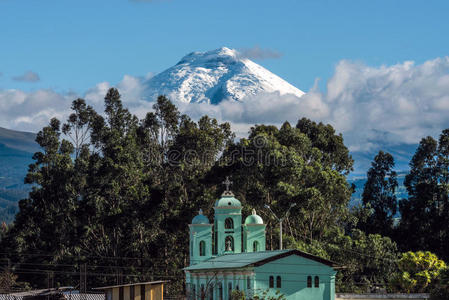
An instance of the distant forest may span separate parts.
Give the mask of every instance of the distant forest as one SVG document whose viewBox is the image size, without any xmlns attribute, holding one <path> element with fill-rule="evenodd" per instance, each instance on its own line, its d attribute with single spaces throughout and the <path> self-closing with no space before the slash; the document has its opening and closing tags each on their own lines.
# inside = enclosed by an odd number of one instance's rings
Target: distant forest
<svg viewBox="0 0 449 300">
<path fill-rule="evenodd" d="M 28 193 L 31 189 L 30 185 L 25 185 L 24 178 L 26 174 L 27 166 L 33 162 L 32 157 L 32 153 L 22 151 L 15 149 L 8 148 L 0 144 L 0 218 L 0 222 L 6 222 L 8 224 L 14 220 L 14 216 L 18 209 L 18 201 L 27 197 Z"/>
</svg>

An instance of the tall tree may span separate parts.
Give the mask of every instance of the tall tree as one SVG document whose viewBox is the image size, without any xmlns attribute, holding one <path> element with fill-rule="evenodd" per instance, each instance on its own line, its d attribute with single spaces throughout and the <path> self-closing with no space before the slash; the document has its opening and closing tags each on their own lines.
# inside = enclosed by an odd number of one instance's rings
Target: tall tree
<svg viewBox="0 0 449 300">
<path fill-rule="evenodd" d="M 33 264 L 53 266 L 61 262 L 63 256 L 75 254 L 76 232 L 76 219 L 78 206 L 76 185 L 74 181 L 76 171 L 71 156 L 74 151 L 73 145 L 68 141 L 60 139 L 61 131 L 60 120 L 52 119 L 49 125 L 43 128 L 37 135 L 36 140 L 41 147 L 42 151 L 35 153 L 33 157 L 35 162 L 29 166 L 29 170 L 24 182 L 34 185 L 28 199 L 24 199 L 19 202 L 19 211 L 12 227 L 9 231 L 5 242 L 9 245 L 11 252 L 8 258 L 17 263 L 25 270 L 33 269 Z M 44 278 L 28 271 L 26 279 L 37 284 L 43 283 Z M 35 257 L 22 255 L 29 252 L 36 253 Z"/>
<path fill-rule="evenodd" d="M 62 131 L 65 135 L 69 137 L 75 149 L 75 160 L 79 157 L 83 147 L 89 143 L 90 135 L 90 127 L 92 119 L 96 116 L 96 113 L 91 106 L 87 105 L 84 99 L 79 98 L 73 101 L 71 108 L 73 112 L 69 117 L 66 123 L 62 127 Z"/>
<path fill-rule="evenodd" d="M 391 154 L 380 151 L 375 157 L 371 167 L 367 173 L 367 178 L 362 195 L 363 206 L 371 211 L 367 221 L 359 225 L 368 233 L 378 233 L 382 235 L 391 236 L 393 227 L 393 217 L 395 216 L 397 209 L 397 201 L 395 193 L 398 185 L 396 172 L 393 170 L 394 166 L 394 159 Z"/>
<path fill-rule="evenodd" d="M 408 191 L 409 197 L 400 201 L 399 207 L 401 214 L 400 229 L 398 241 L 403 249 L 420 250 L 431 250 L 444 259 L 449 259 L 449 252 L 445 244 L 449 235 L 449 205 L 448 192 L 449 172 L 448 164 L 449 154 L 447 150 L 449 146 L 449 130 L 445 129 L 442 133 L 438 141 L 430 137 L 423 138 L 420 143 L 410 163 L 410 173 L 407 175 L 404 183 Z"/>
</svg>

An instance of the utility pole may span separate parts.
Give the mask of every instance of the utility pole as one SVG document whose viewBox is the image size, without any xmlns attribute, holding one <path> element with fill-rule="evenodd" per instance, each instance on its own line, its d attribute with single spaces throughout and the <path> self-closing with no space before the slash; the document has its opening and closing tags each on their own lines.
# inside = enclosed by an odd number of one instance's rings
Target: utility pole
<svg viewBox="0 0 449 300">
<path fill-rule="evenodd" d="M 278 218 L 269 205 L 265 204 L 264 207 L 268 209 L 273 215 L 279 223 L 280 229 L 279 237 L 280 241 L 280 250 L 284 249 L 283 248 L 283 242 L 282 238 L 283 228 L 283 222 L 284 220 L 288 215 L 291 209 L 292 208 L 296 206 L 296 203 L 292 203 L 289 208 L 285 214 L 282 218 Z"/>
<path fill-rule="evenodd" d="M 80 265 L 80 299 L 83 300 L 88 300 L 86 299 L 87 281 L 87 264 L 85 263 Z"/>
</svg>

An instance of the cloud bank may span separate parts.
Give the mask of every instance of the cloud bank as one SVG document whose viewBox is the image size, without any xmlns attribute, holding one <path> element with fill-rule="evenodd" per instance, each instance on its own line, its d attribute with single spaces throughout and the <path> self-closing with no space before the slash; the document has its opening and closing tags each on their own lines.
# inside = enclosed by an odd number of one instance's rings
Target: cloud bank
<svg viewBox="0 0 449 300">
<path fill-rule="evenodd" d="M 408 62 L 390 66 L 372 67 L 349 61 L 342 61 L 337 64 L 334 74 L 327 83 L 326 91 L 319 91 L 316 86 L 300 99 L 291 95 L 266 94 L 250 97 L 241 102 L 225 101 L 216 106 L 203 104 L 189 105 L 186 109 L 189 114 L 208 113 L 221 119 L 230 121 L 242 128 L 244 124 L 266 123 L 281 124 L 285 119 L 295 124 L 299 118 L 307 117 L 313 120 L 332 124 L 345 137 L 345 142 L 352 151 L 369 152 L 387 146 L 396 146 L 402 144 L 417 144 L 422 137 L 429 135 L 438 136 L 442 129 L 449 127 L 449 58 L 445 57 L 427 61 L 420 65 Z"/>
<path fill-rule="evenodd" d="M 367 153 L 381 148 L 415 144 L 423 137 L 429 135 L 437 137 L 441 130 L 449 127 L 449 57 L 430 60 L 418 65 L 409 61 L 389 66 L 373 67 L 360 63 L 343 60 L 338 63 L 332 76 L 327 83 L 325 91 L 320 91 L 316 86 L 300 99 L 292 95 L 266 94 L 249 97 L 240 102 L 224 101 L 217 105 L 212 105 L 204 103 L 194 104 L 177 103 L 180 110 L 194 118 L 207 114 L 222 121 L 230 121 L 235 131 L 241 136 L 245 136 L 249 128 L 254 124 L 269 123 L 279 125 L 287 120 L 294 124 L 303 117 L 332 124 L 343 136 L 351 151 Z M 103 111 L 103 98 L 111 84 L 103 82 L 88 90 L 84 95 L 58 94 L 51 90 L 41 90 L 33 92 L 25 92 L 17 90 L 0 90 L 0 126 L 20 130 L 39 131 L 53 115 L 64 120 L 68 115 L 71 101 L 81 95 L 98 111 Z M 145 78 L 126 75 L 116 86 L 121 92 L 124 104 L 141 118 L 151 109 L 154 99 L 145 99 Z"/>
<path fill-rule="evenodd" d="M 382 145 L 414 144 L 427 135 L 437 136 L 443 129 L 449 127 L 449 57 L 445 57 L 427 61 L 419 66 L 410 61 L 391 66 L 384 66 L 377 68 L 369 67 L 363 64 L 346 61 L 341 61 L 337 66 L 334 74 L 327 84 L 327 93 L 322 96 L 329 110 L 329 115 L 323 115 L 323 120 L 332 124 L 344 134 L 353 150 L 365 150 Z"/>
</svg>

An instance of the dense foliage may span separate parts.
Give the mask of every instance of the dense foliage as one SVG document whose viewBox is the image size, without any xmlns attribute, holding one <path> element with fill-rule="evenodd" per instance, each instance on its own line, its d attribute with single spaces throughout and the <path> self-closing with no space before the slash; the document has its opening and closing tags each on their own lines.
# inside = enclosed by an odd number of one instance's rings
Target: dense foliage
<svg viewBox="0 0 449 300">
<path fill-rule="evenodd" d="M 436 255 L 428 251 L 425 252 L 421 251 L 416 252 L 404 252 L 398 262 L 399 271 L 394 274 L 390 283 L 393 290 L 402 292 L 413 293 L 419 293 L 428 292 L 432 290 L 438 282 L 440 273 L 446 266 L 444 261 L 440 260 Z"/>
<path fill-rule="evenodd" d="M 440 270 L 439 279 L 439 281 L 434 289 L 431 291 L 430 300 L 449 300 L 449 267 Z"/>
<path fill-rule="evenodd" d="M 223 160 L 221 165 L 213 170 L 218 176 L 231 175 L 235 183 L 234 188 L 239 198 L 246 203 L 245 209 L 255 208 L 263 214 L 268 222 L 269 233 L 268 240 L 268 249 L 274 249 L 278 247 L 277 238 L 273 239 L 273 231 L 277 223 L 271 214 L 264 207 L 267 203 L 279 217 L 293 204 L 296 204 L 287 221 L 287 227 L 289 234 L 297 240 L 309 240 L 322 239 L 325 233 L 341 226 L 345 223 L 348 216 L 348 207 L 351 191 L 343 174 L 352 168 L 352 160 L 343 144 L 341 139 L 337 139 L 339 144 L 333 148 L 340 149 L 342 153 L 332 154 L 339 159 L 335 162 L 324 145 L 324 140 L 334 140 L 334 133 L 327 130 L 319 133 L 315 132 L 311 139 L 308 132 L 291 126 L 286 121 L 279 130 L 274 126 L 257 125 L 250 130 L 249 136 L 230 146 L 223 155 Z M 309 123 L 309 130 L 312 131 L 311 127 L 319 129 L 324 128 L 322 124 Z M 321 140 L 321 144 L 315 144 L 312 139 Z"/>
<path fill-rule="evenodd" d="M 20 280 L 30 282 L 36 286 L 46 286 L 47 276 L 41 276 L 42 270 L 51 271 L 56 283 L 74 285 L 82 265 L 86 264 L 88 274 L 95 274 L 89 280 L 91 287 L 111 282 L 160 278 L 183 278 L 181 268 L 187 264 L 187 225 L 198 208 L 213 201 L 215 194 L 207 184 L 203 184 L 207 172 L 225 146 L 234 139 L 228 123 L 219 124 L 215 119 L 204 117 L 197 122 L 179 114 L 175 106 L 165 97 L 159 97 L 152 113 L 148 114 L 144 120 L 139 120 L 123 107 L 118 90 L 112 89 L 106 94 L 104 117 L 99 115 L 81 99 L 75 100 L 72 107 L 73 113 L 64 125 L 54 118 L 37 136 L 37 141 L 43 150 L 34 155 L 34 161 L 25 180 L 34 186 L 28 198 L 19 202 L 20 210 L 12 226 L 2 239 L 1 249 L 6 251 Z M 208 159 L 191 161 L 186 152 L 194 150 L 211 155 Z M 182 281 L 176 288 L 182 289 Z"/>
<path fill-rule="evenodd" d="M 105 97 L 105 111 L 100 115 L 81 98 L 72 103 L 72 112 L 65 124 L 54 118 L 35 138 L 42 150 L 34 154 L 25 182 L 33 187 L 27 198 L 20 201 L 18 213 L 12 225 L 3 227 L 0 237 L 1 257 L 10 263 L 12 273 L 19 282 L 28 282 L 37 287 L 45 287 L 51 281 L 56 285 L 76 285 L 85 269 L 90 287 L 114 283 L 158 279 L 172 279 L 169 293 L 183 293 L 183 269 L 188 263 L 188 224 L 200 208 L 211 216 L 214 202 L 223 190 L 221 182 L 230 175 L 234 183 L 232 189 L 244 206 L 243 214 L 248 216 L 251 208 L 256 208 L 267 224 L 267 249 L 278 249 L 278 221 L 263 207 L 268 204 L 280 218 L 291 208 L 284 222 L 285 247 L 298 249 L 333 260 L 342 266 L 337 275 L 336 291 L 363 292 L 391 286 L 410 287 L 388 284 L 413 275 L 404 268 L 407 253 L 399 260 L 398 245 L 401 250 L 431 250 L 447 259 L 447 250 L 442 242 L 448 237 L 447 228 L 436 224 L 448 224 L 447 185 L 449 181 L 449 131 L 444 131 L 438 143 L 429 138 L 422 141 L 411 163 L 412 170 L 405 181 L 411 197 L 400 202 L 401 219 L 398 228 L 393 221 L 396 211 L 394 159 L 389 153 L 380 152 L 374 159 L 363 194 L 364 206 L 349 211 L 348 205 L 353 188 L 347 184 L 346 176 L 352 169 L 353 161 L 341 135 L 336 134 L 332 126 L 302 118 L 294 127 L 287 122 L 280 126 L 257 125 L 250 129 L 248 137 L 236 141 L 229 124 L 204 116 L 196 122 L 181 114 L 173 103 L 163 96 L 159 96 L 151 111 L 141 120 L 124 108 L 117 89 L 110 89 Z M 407 231 L 416 233 L 417 238 L 399 233 Z M 423 290 L 436 285 L 428 283 Z M 435 281 L 435 274 L 431 273 L 431 281 Z M 425 232 L 436 232 L 433 236 Z"/>
</svg>

